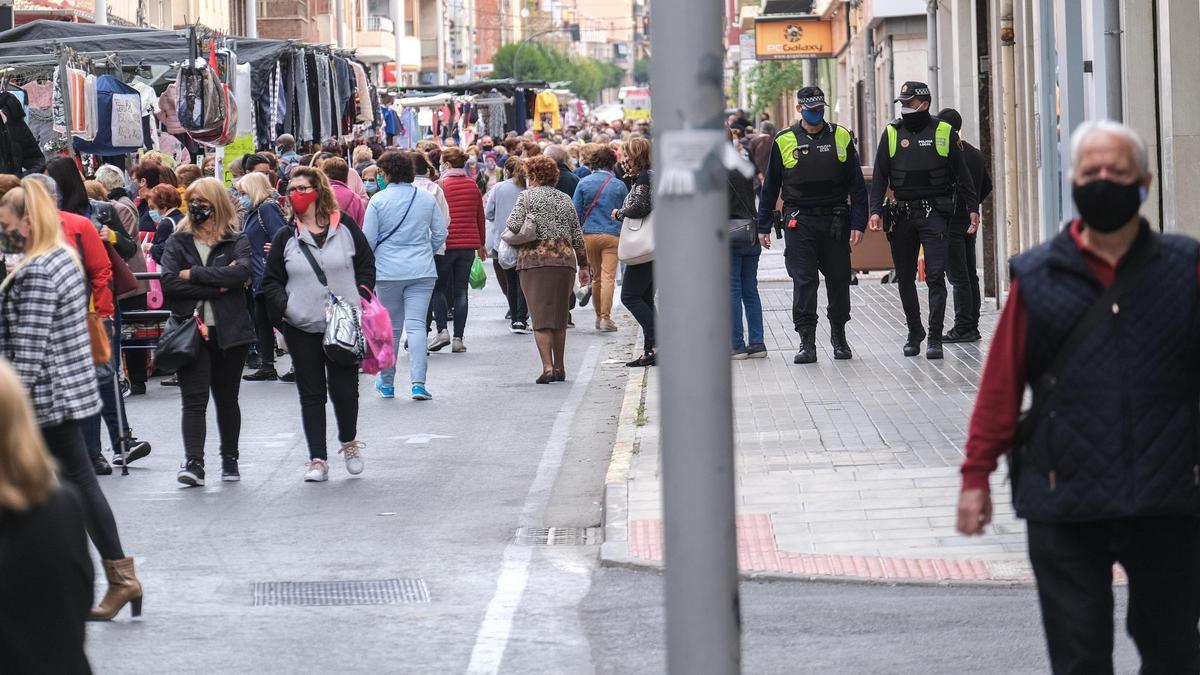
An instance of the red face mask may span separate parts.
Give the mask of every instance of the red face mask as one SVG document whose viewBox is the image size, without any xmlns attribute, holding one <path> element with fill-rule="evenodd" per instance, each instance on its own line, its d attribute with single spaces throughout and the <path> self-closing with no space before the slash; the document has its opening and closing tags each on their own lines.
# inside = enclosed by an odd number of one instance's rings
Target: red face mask
<svg viewBox="0 0 1200 675">
<path fill-rule="evenodd" d="M 307 212 L 318 199 L 318 193 L 314 191 L 303 193 L 293 191 L 289 193 L 288 197 L 295 213 L 301 215 Z"/>
</svg>

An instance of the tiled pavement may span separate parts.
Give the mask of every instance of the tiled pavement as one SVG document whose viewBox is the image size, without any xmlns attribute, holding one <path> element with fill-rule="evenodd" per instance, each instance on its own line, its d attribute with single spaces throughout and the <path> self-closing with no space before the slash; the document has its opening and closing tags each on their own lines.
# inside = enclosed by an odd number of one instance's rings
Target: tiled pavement
<svg viewBox="0 0 1200 675">
<path fill-rule="evenodd" d="M 791 363 L 799 344 L 791 322 L 791 283 L 765 282 L 762 287 L 769 359 L 733 362 L 739 558 L 744 573 L 887 580 L 1024 582 L 1031 577 L 1025 553 L 1023 524 L 1013 517 L 1002 470 L 993 479 L 995 522 L 984 537 L 967 539 L 953 532 L 963 444 L 983 359 L 997 313 L 986 301 L 981 326 L 984 343 L 946 346 L 944 361 L 902 357 L 900 348 L 905 332 L 896 286 L 865 278 L 852 289 L 852 320 L 847 329 L 855 357 L 849 362 L 833 362 L 827 324 L 822 314 L 818 337 L 821 350 L 818 363 L 801 367 Z M 662 527 L 657 412 L 659 370 L 632 373 L 606 499 L 606 543 L 602 554 L 608 562 L 653 565 L 661 562 Z M 764 255 L 760 279 L 784 278 L 780 253 Z"/>
</svg>

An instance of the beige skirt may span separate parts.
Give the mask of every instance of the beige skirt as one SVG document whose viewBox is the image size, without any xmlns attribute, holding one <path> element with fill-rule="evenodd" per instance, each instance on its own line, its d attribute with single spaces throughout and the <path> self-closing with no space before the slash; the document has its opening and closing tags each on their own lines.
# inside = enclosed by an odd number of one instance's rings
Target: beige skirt
<svg viewBox="0 0 1200 675">
<path fill-rule="evenodd" d="M 520 272 L 520 282 L 533 323 L 532 330 L 566 330 L 569 318 L 569 299 L 572 293 L 575 268 L 554 266 L 527 269 Z"/>
</svg>

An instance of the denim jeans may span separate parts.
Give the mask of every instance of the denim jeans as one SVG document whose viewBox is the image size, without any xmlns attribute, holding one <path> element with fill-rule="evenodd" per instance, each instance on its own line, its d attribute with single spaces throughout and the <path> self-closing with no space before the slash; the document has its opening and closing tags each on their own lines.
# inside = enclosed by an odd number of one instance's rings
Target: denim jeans
<svg viewBox="0 0 1200 675">
<path fill-rule="evenodd" d="M 745 311 L 745 322 L 748 327 L 749 345 L 764 344 L 763 310 L 758 290 L 757 276 L 761 247 L 757 242 L 752 245 L 731 248 L 730 286 L 731 290 L 732 326 L 732 349 L 741 350 L 747 346 L 743 329 L 743 306 Z"/>
<path fill-rule="evenodd" d="M 437 279 L 430 277 L 400 281 L 379 281 L 376 285 L 376 291 L 392 320 L 396 354 L 402 353 L 399 345 L 402 333 L 407 332 L 409 343 L 410 378 L 412 383 L 425 383 L 427 374 L 426 331 L 426 316 Z M 395 367 L 383 370 L 380 375 L 384 386 L 394 386 Z"/>
</svg>

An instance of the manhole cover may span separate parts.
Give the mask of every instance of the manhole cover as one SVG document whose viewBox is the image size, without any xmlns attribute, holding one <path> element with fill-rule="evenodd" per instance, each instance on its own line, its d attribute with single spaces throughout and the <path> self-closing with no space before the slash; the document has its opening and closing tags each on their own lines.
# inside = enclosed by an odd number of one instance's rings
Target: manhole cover
<svg viewBox="0 0 1200 675">
<path fill-rule="evenodd" d="M 422 579 L 384 579 L 379 580 L 345 581 L 301 581 L 259 582 L 254 584 L 254 606 L 336 606 L 425 603 L 430 602 L 428 590 Z"/>
<path fill-rule="evenodd" d="M 601 528 L 597 527 L 580 528 L 574 527 L 529 528 L 524 527 L 517 530 L 515 540 L 518 544 L 535 546 L 539 545 L 575 546 L 599 544 L 602 538 Z"/>
</svg>

